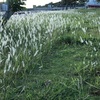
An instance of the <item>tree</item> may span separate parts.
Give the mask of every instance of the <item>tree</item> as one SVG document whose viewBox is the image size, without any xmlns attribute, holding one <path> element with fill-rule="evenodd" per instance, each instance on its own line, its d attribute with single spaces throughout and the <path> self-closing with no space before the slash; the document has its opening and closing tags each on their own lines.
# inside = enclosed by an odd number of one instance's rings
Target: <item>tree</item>
<svg viewBox="0 0 100 100">
<path fill-rule="evenodd" d="M 75 3 L 78 1 L 80 2 L 84 2 L 88 0 L 62 0 L 62 4 L 65 5 L 67 5 Z M 99 0 L 99 1 L 100 1 L 100 0 Z"/>
<path fill-rule="evenodd" d="M 71 7 L 72 5 L 74 8 L 77 3 L 82 4 L 86 3 L 84 2 L 88 0 L 61 0 L 63 6 L 67 6 L 65 7 L 70 6 Z"/>
<path fill-rule="evenodd" d="M 62 4 L 64 5 L 68 4 L 66 5 L 71 4 L 77 1 L 78 0 L 62 0 Z"/>
<path fill-rule="evenodd" d="M 77 0 L 62 0 L 62 5 L 66 7 L 67 9 L 68 6 L 72 7 L 73 6 L 74 7 L 76 3 Z"/>
<path fill-rule="evenodd" d="M 25 5 L 25 1 L 24 3 L 25 0 L 24 1 L 20 0 L 7 0 L 8 8 L 8 10 L 6 12 L 3 16 L 3 20 L 2 25 L 4 26 L 10 18 L 15 12 L 20 11 L 26 8 L 21 6 Z"/>
<path fill-rule="evenodd" d="M 83 3 L 87 1 L 88 0 L 77 0 L 82 3 Z"/>
<path fill-rule="evenodd" d="M 23 9 L 25 8 L 21 6 L 24 5 L 26 5 L 24 4 L 26 3 L 21 0 L 7 0 L 8 4 L 8 9 L 12 11 L 13 12 L 19 11 Z"/>
</svg>

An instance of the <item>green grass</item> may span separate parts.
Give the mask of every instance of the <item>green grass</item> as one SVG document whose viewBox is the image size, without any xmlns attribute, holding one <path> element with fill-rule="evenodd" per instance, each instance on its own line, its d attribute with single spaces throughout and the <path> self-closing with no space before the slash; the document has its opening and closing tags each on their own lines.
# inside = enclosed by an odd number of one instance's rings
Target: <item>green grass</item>
<svg viewBox="0 0 100 100">
<path fill-rule="evenodd" d="M 78 9 L 78 11 L 83 13 L 92 12 L 96 12 L 98 16 L 100 14 L 100 10 L 99 12 L 100 8 L 94 9 L 96 8 L 89 8 L 85 10 L 82 8 L 83 9 Z"/>
<path fill-rule="evenodd" d="M 99 47 L 97 47 L 97 52 L 94 52 L 93 49 L 94 45 L 93 47 L 89 47 L 88 45 L 80 43 L 79 40 L 76 44 L 76 42 L 72 43 L 66 42 L 67 40 L 62 37 L 55 42 L 52 48 L 47 54 L 43 56 L 43 66 L 39 67 L 36 67 L 33 72 L 26 74 L 26 78 L 20 75 L 17 76 L 17 75 L 13 77 L 13 81 L 9 80 L 7 80 L 9 84 L 9 85 L 6 89 L 6 100 L 99 100 L 100 98 L 100 73 L 100 62 L 99 64 L 100 54 Z M 96 61 L 99 63 L 95 65 L 91 65 L 91 62 L 95 62 Z M 86 56 L 86 53 L 88 53 L 88 56 Z M 96 57 L 95 54 L 98 53 L 98 54 Z M 100 40 L 97 41 L 100 42 Z M 90 56 L 93 55 L 93 57 Z"/>
<path fill-rule="evenodd" d="M 84 43 L 79 42 L 81 41 L 74 41 L 76 40 L 72 37 L 68 37 L 62 36 L 62 37 L 57 39 L 53 45 L 51 49 L 48 53 L 46 52 L 42 58 L 43 61 L 42 62 L 43 66 L 37 67 L 32 72 L 28 73 L 27 72 L 25 76 L 21 76 L 21 74 L 14 76 L 13 75 L 13 80 L 6 79 L 7 81 L 6 94 L 5 96 L 6 100 L 74 100 L 99 100 L 100 98 L 100 65 L 99 61 L 100 57 L 100 47 L 99 47 L 94 44 L 97 44 L 100 40 L 96 40 L 92 39 L 94 45 L 92 46 L 87 45 Z M 98 61 L 97 62 L 99 63 L 92 65 L 91 63 Z M 94 46 L 96 47 L 97 51 L 93 52 L 95 51 L 93 50 Z M 11 72 L 10 75 L 7 76 L 11 78 Z M 96 57 L 96 53 L 98 54 Z M 3 88 L 5 84 L 6 85 L 5 83 L 3 86 Z M 88 57 L 87 55 L 88 52 Z M 92 58 L 91 56 L 92 54 Z M 9 82 L 9 86 L 8 84 Z"/>
<path fill-rule="evenodd" d="M 70 42 L 66 43 L 67 40 L 62 41 L 63 39 L 56 41 L 50 52 L 43 57 L 43 68 L 39 68 L 34 71 L 34 73 L 35 81 L 38 83 L 32 82 L 36 84 L 33 85 L 33 91 L 35 91 L 37 95 L 35 96 L 34 97 L 41 100 L 76 100 L 95 100 L 100 98 L 99 91 L 100 93 L 100 87 L 99 82 L 100 84 L 99 75 L 100 74 L 96 73 L 100 71 L 100 63 L 99 63 L 95 66 L 93 66 L 89 63 L 92 62 L 99 61 L 100 57 L 99 50 L 98 53 L 98 57 L 94 56 L 95 53 L 93 51 L 93 47 L 90 47 L 85 44 L 81 44 L 79 41 L 79 44 L 75 43 L 75 40 L 74 43 L 69 44 L 69 43 Z M 89 53 L 89 55 L 87 57 L 86 54 L 88 51 Z M 90 54 L 91 55 L 93 55 L 92 59 L 91 57 Z M 30 83 L 31 85 L 31 82 Z M 35 92 L 33 93 L 34 94 Z"/>
<path fill-rule="evenodd" d="M 83 33 L 80 28 L 65 29 L 68 30 L 65 32 L 64 30 L 64 34 L 56 38 L 52 43 L 51 47 L 50 48 L 48 43 L 43 50 L 43 52 L 42 56 L 38 55 L 34 63 L 34 61 L 30 62 L 35 65 L 33 69 L 31 70 L 27 70 L 19 69 L 18 73 L 14 74 L 16 73 L 14 71 L 10 71 L 5 74 L 3 74 L 3 68 L 1 68 L 0 75 L 0 79 L 2 79 L 0 83 L 0 100 L 99 100 L 100 98 L 100 47 L 100 34 L 97 30 L 99 26 L 93 26 L 89 24 L 90 20 L 83 20 L 86 21 L 84 25 L 87 27 L 87 34 Z M 90 11 L 94 12 L 94 10 L 81 10 L 80 12 L 83 14 Z M 75 29 L 75 34 L 71 34 L 72 30 L 73 32 Z M 80 36 L 82 37 L 83 42 L 81 41 Z M 27 58 L 27 54 L 26 57 L 24 58 Z M 97 16 L 99 15 L 98 13 Z"/>
</svg>

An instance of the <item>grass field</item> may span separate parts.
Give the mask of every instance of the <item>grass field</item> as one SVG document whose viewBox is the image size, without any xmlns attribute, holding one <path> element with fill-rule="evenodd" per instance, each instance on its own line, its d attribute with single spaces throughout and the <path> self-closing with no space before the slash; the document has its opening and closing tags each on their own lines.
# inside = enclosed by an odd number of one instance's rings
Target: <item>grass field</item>
<svg viewBox="0 0 100 100">
<path fill-rule="evenodd" d="M 99 9 L 80 9 L 82 10 L 60 11 L 48 12 L 44 12 L 33 14 L 18 16 L 12 16 L 11 21 L 10 19 L 4 29 L 0 28 L 0 86 L 0 100 L 99 100 L 100 98 L 100 41 L 100 14 Z"/>
</svg>

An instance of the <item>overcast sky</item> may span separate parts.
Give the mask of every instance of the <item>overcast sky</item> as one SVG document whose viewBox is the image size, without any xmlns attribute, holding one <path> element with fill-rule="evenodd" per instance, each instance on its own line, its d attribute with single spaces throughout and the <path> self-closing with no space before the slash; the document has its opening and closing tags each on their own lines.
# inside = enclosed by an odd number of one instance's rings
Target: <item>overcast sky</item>
<svg viewBox="0 0 100 100">
<path fill-rule="evenodd" d="M 62 0 L 27 0 L 26 3 L 26 7 L 28 8 L 32 8 L 33 6 L 34 5 L 38 5 L 36 6 L 40 5 L 44 5 L 51 2 L 57 2 Z M 5 0 L 0 0 L 0 2 L 7 1 Z"/>
<path fill-rule="evenodd" d="M 32 5 L 44 5 L 51 2 L 57 2 L 61 0 L 27 0 L 26 5 L 29 9 L 30 8 L 34 6 Z"/>
</svg>

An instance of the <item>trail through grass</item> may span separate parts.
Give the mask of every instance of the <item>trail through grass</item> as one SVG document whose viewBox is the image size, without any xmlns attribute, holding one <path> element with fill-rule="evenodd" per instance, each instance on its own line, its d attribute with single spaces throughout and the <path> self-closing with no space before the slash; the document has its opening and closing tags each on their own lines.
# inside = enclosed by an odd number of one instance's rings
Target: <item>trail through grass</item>
<svg viewBox="0 0 100 100">
<path fill-rule="evenodd" d="M 94 55 L 97 54 L 93 52 L 93 47 L 95 46 L 89 46 L 84 43 L 82 43 L 79 41 L 76 42 L 75 43 L 74 39 L 72 40 L 72 37 L 66 37 L 66 39 L 65 36 L 55 41 L 55 42 L 49 52 L 44 55 L 42 59 L 43 61 L 42 66 L 38 67 L 35 68 L 31 73 L 26 75 L 27 77 L 24 79 L 20 77 L 16 77 L 14 76 L 16 79 L 14 79 L 16 83 L 10 82 L 10 80 L 7 82 L 12 83 L 7 87 L 7 91 L 6 91 L 9 98 L 6 99 L 8 99 L 12 98 L 11 100 L 14 98 L 14 99 L 15 100 L 58 100 L 98 100 L 100 99 L 100 74 L 100 63 L 97 63 L 96 65 L 96 61 L 98 62 L 100 58 L 100 52 L 99 47 L 97 47 L 97 51 L 98 55 Z M 94 41 L 94 44 L 97 43 L 97 41 Z M 71 38 L 71 41 L 67 40 Z M 16 85 L 17 87 L 17 88 L 15 87 Z M 16 96 L 17 99 L 15 99 Z M 74 41 L 74 42 L 70 42 L 73 41 Z M 11 98 L 10 96 L 11 94 Z"/>
<path fill-rule="evenodd" d="M 84 100 L 96 100 L 100 99 L 100 82 L 99 78 L 100 73 L 97 72 L 100 72 L 100 63 L 98 63 L 95 67 L 94 65 L 93 67 L 91 63 L 99 60 L 100 58 L 100 51 L 98 51 L 98 57 L 95 56 L 91 57 L 91 56 L 93 52 L 93 48 L 81 43 L 77 44 L 70 44 L 66 43 L 67 39 L 65 42 L 65 40 L 63 41 L 57 41 L 50 52 L 46 55 L 45 54 L 43 61 L 44 59 L 43 67 L 39 68 L 36 69 L 34 73 L 35 81 L 33 86 L 34 92 L 37 95 L 35 96 L 37 99 L 44 100 Z M 88 56 L 86 56 L 86 53 L 89 52 Z M 87 59 L 84 59 L 85 58 Z M 31 82 L 30 83 L 31 85 Z"/>
</svg>

